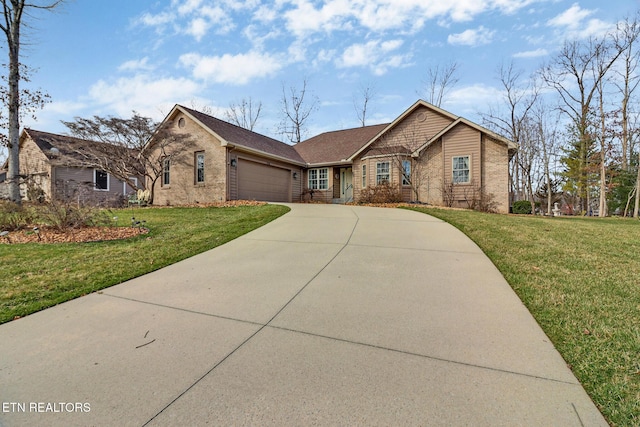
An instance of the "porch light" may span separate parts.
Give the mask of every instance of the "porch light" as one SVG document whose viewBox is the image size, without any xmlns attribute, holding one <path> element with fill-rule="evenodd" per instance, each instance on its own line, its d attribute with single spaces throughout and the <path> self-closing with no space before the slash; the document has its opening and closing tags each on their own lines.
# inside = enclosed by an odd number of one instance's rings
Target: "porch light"
<svg viewBox="0 0 640 427">
<path fill-rule="evenodd" d="M 293 179 L 296 180 L 298 175 L 297 172 L 293 172 Z"/>
<path fill-rule="evenodd" d="M 237 166 L 237 161 L 234 157 L 230 162 L 230 166 L 234 168 Z"/>
</svg>

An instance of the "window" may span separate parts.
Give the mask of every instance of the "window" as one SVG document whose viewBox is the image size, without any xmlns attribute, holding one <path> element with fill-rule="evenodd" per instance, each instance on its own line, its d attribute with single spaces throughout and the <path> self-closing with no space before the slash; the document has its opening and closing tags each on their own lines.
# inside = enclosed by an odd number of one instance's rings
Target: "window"
<svg viewBox="0 0 640 427">
<path fill-rule="evenodd" d="M 376 166 L 376 184 L 378 185 L 384 183 L 389 183 L 390 171 L 390 162 L 379 162 Z"/>
<path fill-rule="evenodd" d="M 324 190 L 328 188 L 328 168 L 323 168 L 319 169 L 309 169 L 308 183 L 309 189 L 315 189 Z"/>
<path fill-rule="evenodd" d="M 132 193 L 136 191 L 135 188 L 130 186 L 126 181 L 124 182 L 123 183 L 123 194 L 128 194 Z M 137 177 L 130 177 L 129 179 L 135 186 L 136 188 L 138 185 L 138 181 Z"/>
<path fill-rule="evenodd" d="M 456 156 L 458 157 L 453 157 L 452 176 L 453 183 L 470 183 L 470 156 Z"/>
<path fill-rule="evenodd" d="M 402 163 L 403 172 L 402 177 L 402 184 L 403 186 L 407 186 L 411 185 L 411 162 L 408 160 L 403 160 Z"/>
<path fill-rule="evenodd" d="M 204 152 L 195 152 L 195 183 L 197 184 L 204 183 L 205 177 L 204 173 L 205 165 L 205 157 Z"/>
<path fill-rule="evenodd" d="M 94 169 L 94 189 L 101 191 L 109 191 L 109 177 L 108 173 L 100 170 Z"/>
<path fill-rule="evenodd" d="M 164 159 L 163 164 L 162 185 L 170 185 L 170 159 Z"/>
<path fill-rule="evenodd" d="M 367 184 L 366 166 L 366 164 L 363 164 L 362 167 L 362 188 L 366 188 Z"/>
</svg>

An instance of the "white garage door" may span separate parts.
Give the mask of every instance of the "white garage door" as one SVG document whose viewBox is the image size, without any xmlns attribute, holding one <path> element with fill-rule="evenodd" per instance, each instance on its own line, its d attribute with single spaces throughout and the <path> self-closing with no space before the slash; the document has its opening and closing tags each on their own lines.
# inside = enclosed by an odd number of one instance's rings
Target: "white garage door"
<svg viewBox="0 0 640 427">
<path fill-rule="evenodd" d="M 290 181 L 291 175 L 289 170 L 278 168 L 246 160 L 239 159 L 237 172 L 238 176 L 238 195 L 240 200 L 252 200 L 282 202 L 290 202 Z"/>
</svg>

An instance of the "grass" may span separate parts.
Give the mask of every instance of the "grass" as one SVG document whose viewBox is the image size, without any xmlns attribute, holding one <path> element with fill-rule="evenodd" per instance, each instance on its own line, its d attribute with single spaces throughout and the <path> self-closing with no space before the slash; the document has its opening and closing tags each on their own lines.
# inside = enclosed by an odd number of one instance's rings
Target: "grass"
<svg viewBox="0 0 640 427">
<path fill-rule="evenodd" d="M 150 272 L 220 245 L 263 225 L 287 212 L 288 208 L 276 205 L 198 208 L 138 208 L 133 213 L 137 219 L 145 220 L 150 233 L 126 240 L 85 243 L 35 244 L 22 244 L 0 245 L 0 324 Z M 124 226 L 129 225 L 133 211 L 129 210 L 113 210 L 111 215 L 120 217 L 118 225 Z"/>
<path fill-rule="evenodd" d="M 547 218 L 528 216 L 496 215 L 467 211 L 426 208 L 414 208 L 419 211 L 435 216 L 455 226 L 477 243 L 502 273 L 549 337 L 610 424 L 616 426 L 640 426 L 640 221 L 617 218 Z"/>
</svg>

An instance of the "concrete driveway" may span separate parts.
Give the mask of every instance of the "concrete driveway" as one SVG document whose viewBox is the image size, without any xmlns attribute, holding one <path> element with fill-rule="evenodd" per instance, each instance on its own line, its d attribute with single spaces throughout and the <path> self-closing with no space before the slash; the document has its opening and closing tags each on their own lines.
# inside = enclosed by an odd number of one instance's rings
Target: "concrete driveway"
<svg viewBox="0 0 640 427">
<path fill-rule="evenodd" d="M 456 229 L 433 217 L 405 210 L 331 205 L 291 205 L 291 212 L 267 225 L 225 245 L 137 279 L 0 326 L 0 423 L 4 426 L 68 426 L 287 425 L 598 426 L 607 424 L 551 343 L 499 273 L 478 247 Z"/>
</svg>

